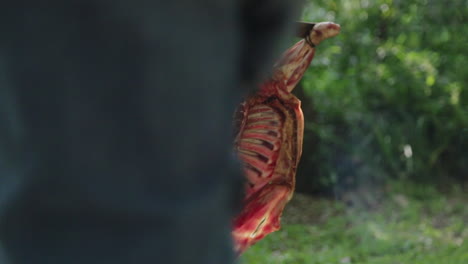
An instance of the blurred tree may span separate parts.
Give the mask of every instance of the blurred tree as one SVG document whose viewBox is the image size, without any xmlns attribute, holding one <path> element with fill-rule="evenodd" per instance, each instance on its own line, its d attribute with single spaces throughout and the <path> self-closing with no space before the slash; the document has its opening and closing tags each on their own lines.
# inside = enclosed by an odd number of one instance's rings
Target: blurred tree
<svg viewBox="0 0 468 264">
<path fill-rule="evenodd" d="M 332 20 L 342 25 L 342 32 L 339 37 L 322 44 L 313 64 L 304 78 L 302 96 L 306 121 L 304 153 L 298 174 L 299 191 L 313 192 L 324 191 L 340 194 L 343 190 L 362 185 L 371 185 L 395 178 L 423 181 L 443 182 L 449 179 L 465 180 L 468 174 L 468 92 L 465 87 L 468 82 L 468 67 L 464 67 L 468 58 L 467 38 L 468 34 L 468 3 L 464 0 L 447 2 L 428 0 L 407 1 L 393 0 L 351 0 L 345 1 L 315 0 L 309 2 L 303 13 L 303 19 L 309 21 Z"/>
</svg>

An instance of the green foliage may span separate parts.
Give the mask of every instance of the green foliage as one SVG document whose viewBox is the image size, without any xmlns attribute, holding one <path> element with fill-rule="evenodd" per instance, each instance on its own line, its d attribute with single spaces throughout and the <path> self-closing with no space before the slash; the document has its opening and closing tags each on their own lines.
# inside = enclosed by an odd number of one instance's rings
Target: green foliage
<svg viewBox="0 0 468 264">
<path fill-rule="evenodd" d="M 455 0 L 450 2 L 427 0 L 408 1 L 398 0 L 349 0 L 345 1 L 315 0 L 308 5 L 303 14 L 303 19 L 309 21 L 334 21 L 342 25 L 342 32 L 338 37 L 326 41 L 319 46 L 314 62 L 305 76 L 302 83 L 306 97 L 301 98 L 305 105 L 306 123 L 304 154 L 297 177 L 300 184 L 302 178 L 307 178 L 315 191 L 333 187 L 337 190 L 364 183 L 370 184 L 391 178 L 423 180 L 442 180 L 449 175 L 459 179 L 468 175 L 468 70 L 466 64 L 468 60 L 468 3 L 464 0 Z M 306 115 L 312 111 L 313 115 Z"/>
<path fill-rule="evenodd" d="M 458 188 L 452 189 L 449 195 L 443 195 L 429 185 L 403 183 L 399 182 L 387 186 L 390 195 L 381 199 L 374 207 L 365 209 L 361 206 L 346 207 L 343 203 L 316 199 L 303 195 L 298 195 L 287 208 L 284 215 L 283 226 L 281 230 L 271 234 L 243 254 L 243 263 L 250 264 L 357 264 L 398 264 L 402 263 L 421 264 L 433 263 L 456 264 L 468 264 L 468 228 L 465 224 L 468 220 L 468 196 Z M 304 216 L 313 213 L 309 218 Z"/>
</svg>

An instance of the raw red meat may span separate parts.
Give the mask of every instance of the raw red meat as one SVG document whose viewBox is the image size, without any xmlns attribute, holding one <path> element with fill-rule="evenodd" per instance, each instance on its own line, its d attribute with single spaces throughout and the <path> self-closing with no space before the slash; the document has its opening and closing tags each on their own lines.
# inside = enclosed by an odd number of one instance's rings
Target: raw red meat
<svg viewBox="0 0 468 264">
<path fill-rule="evenodd" d="M 286 51 L 274 66 L 273 76 L 261 84 L 257 93 L 247 98 L 239 107 L 236 121 L 238 132 L 235 139 L 235 148 L 243 165 L 243 170 L 246 178 L 245 197 L 242 211 L 234 220 L 233 234 L 236 252 L 240 254 L 266 235 L 280 228 L 280 217 L 286 204 L 292 197 L 295 186 L 295 175 L 302 151 L 304 121 L 301 109 L 301 102 L 291 92 L 300 80 L 313 59 L 317 45 L 324 39 L 335 36 L 340 32 L 340 26 L 329 21 L 315 24 L 302 24 L 301 34 L 304 38 Z"/>
</svg>

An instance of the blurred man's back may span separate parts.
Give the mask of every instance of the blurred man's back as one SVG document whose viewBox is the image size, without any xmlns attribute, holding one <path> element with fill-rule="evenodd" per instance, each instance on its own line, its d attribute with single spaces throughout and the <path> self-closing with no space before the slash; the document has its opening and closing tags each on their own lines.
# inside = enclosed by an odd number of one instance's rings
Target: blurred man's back
<svg viewBox="0 0 468 264">
<path fill-rule="evenodd" d="M 18 3 L 0 10 L 0 170 L 0 263 L 169 263 L 218 264 L 232 261 L 229 224 L 238 200 L 240 176 L 231 154 L 231 115 L 243 92 L 239 87 L 250 87 L 264 68 L 269 65 L 274 45 L 293 19 L 289 1 L 233 1 L 206 0 L 136 1 L 46 1 L 41 4 L 35 1 L 22 5 Z"/>
</svg>

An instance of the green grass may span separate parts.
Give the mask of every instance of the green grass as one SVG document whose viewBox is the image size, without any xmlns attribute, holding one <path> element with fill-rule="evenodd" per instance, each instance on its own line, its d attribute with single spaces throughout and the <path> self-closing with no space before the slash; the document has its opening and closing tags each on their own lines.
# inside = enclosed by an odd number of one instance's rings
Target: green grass
<svg viewBox="0 0 468 264">
<path fill-rule="evenodd" d="M 283 225 L 281 230 L 271 234 L 248 250 L 242 257 L 242 263 L 251 264 L 275 263 L 310 264 L 468 264 L 468 197 L 461 187 L 455 188 L 443 195 L 433 187 L 406 183 L 395 183 L 387 186 L 385 191 L 378 192 L 361 191 L 345 195 L 343 201 L 332 201 L 297 194 L 283 214 Z"/>
</svg>

